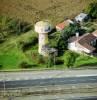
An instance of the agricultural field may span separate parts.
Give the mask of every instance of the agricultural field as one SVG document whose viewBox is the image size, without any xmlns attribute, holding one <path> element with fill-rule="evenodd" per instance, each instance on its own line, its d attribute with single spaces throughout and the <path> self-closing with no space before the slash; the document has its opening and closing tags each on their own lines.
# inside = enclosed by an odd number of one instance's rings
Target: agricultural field
<svg viewBox="0 0 97 100">
<path fill-rule="evenodd" d="M 7 15 L 11 17 L 16 17 L 29 22 L 32 23 L 34 23 L 38 21 L 43 19 L 47 19 L 51 21 L 52 21 L 53 24 L 55 24 L 67 18 L 72 18 L 85 9 L 83 8 L 86 8 L 88 4 L 92 2 L 94 0 L 0 0 L 0 14 Z"/>
</svg>

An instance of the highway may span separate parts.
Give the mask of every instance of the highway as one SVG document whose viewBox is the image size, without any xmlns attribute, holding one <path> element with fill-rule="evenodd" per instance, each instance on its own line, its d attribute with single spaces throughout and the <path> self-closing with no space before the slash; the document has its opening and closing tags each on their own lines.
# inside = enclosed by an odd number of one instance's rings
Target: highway
<svg viewBox="0 0 97 100">
<path fill-rule="evenodd" d="M 12 98 L 12 100 L 97 100 L 97 96 L 91 96 L 91 94 L 81 94 L 83 95 L 79 94 L 71 94 L 72 95 L 68 94 L 64 95 L 66 94 L 57 95 L 59 94 L 55 95 L 44 95 L 34 96 L 36 95 L 32 96 L 28 96 L 20 97 Z M 78 95 L 82 96 L 80 97 L 78 97 Z M 83 96 L 84 96 L 84 97 L 83 98 Z"/>
<path fill-rule="evenodd" d="M 47 99 L 54 100 L 97 100 L 97 70 L 93 69 L 94 70 L 53 70 L 35 71 L 29 71 L 5 72 L 0 72 L 0 96 L 9 96 L 9 99 L 11 95 L 15 95 L 9 100 L 49 100 Z M 1 98 L 0 99 L 1 100 L 8 100 L 8 97 L 7 99 Z M 32 94 L 30 95 L 26 95 L 30 93 Z M 38 95 L 33 95 L 33 93 L 36 94 Z M 14 97 L 16 96 L 20 96 L 21 97 Z M 22 98 L 21 96 L 22 94 L 23 96 Z"/>
<path fill-rule="evenodd" d="M 21 80 L 7 81 L 0 81 L 0 89 L 3 89 L 4 87 L 4 83 L 5 85 L 6 90 L 8 88 L 14 88 L 25 87 L 38 86 L 42 86 L 57 85 L 62 85 L 71 84 L 75 84 L 86 83 L 84 84 L 93 83 L 91 84 L 97 83 L 97 76 L 87 76 L 83 77 L 84 76 L 80 77 L 71 77 L 57 78 L 53 78 L 39 79 L 35 79 L 25 80 Z"/>
</svg>

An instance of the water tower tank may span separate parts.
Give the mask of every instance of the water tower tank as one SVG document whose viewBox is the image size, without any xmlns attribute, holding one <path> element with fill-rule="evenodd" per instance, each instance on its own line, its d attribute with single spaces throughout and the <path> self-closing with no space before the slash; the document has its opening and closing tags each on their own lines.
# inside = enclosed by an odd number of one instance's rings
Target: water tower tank
<svg viewBox="0 0 97 100">
<path fill-rule="evenodd" d="M 52 29 L 52 25 L 47 21 L 40 21 L 36 23 L 35 26 L 35 31 L 38 33 L 47 33 L 51 31 Z"/>
</svg>

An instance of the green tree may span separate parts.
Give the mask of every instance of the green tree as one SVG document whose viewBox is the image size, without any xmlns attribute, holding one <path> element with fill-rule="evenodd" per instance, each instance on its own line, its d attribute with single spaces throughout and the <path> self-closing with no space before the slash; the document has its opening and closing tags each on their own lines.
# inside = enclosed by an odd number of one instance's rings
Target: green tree
<svg viewBox="0 0 97 100">
<path fill-rule="evenodd" d="M 76 32 L 80 32 L 81 30 L 81 28 L 79 24 L 77 23 L 73 24 L 71 24 L 64 29 L 62 33 L 60 33 L 60 36 L 58 40 L 57 41 L 57 48 L 59 52 L 59 55 L 63 54 L 64 50 L 68 49 L 67 48 L 68 43 L 68 39 L 72 36 L 75 35 Z"/>
<path fill-rule="evenodd" d="M 86 9 L 86 11 L 91 18 L 97 18 L 97 1 L 94 2 L 89 4 L 89 5 Z"/>
</svg>

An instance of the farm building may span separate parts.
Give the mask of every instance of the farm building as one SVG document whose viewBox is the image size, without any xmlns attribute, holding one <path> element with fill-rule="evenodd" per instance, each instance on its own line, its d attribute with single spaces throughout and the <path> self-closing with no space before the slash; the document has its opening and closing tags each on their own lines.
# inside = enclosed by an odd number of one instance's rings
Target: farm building
<svg viewBox="0 0 97 100">
<path fill-rule="evenodd" d="M 81 36 L 77 36 L 71 37 L 68 41 L 68 49 L 81 53 L 83 52 L 88 54 L 92 53 L 96 50 L 97 40 L 97 29 L 95 32 L 91 33 L 87 33 Z"/>
<path fill-rule="evenodd" d="M 79 15 L 75 17 L 75 21 L 80 22 L 82 22 L 86 20 L 87 18 L 88 20 L 88 15 L 84 13 L 80 13 Z"/>
</svg>

